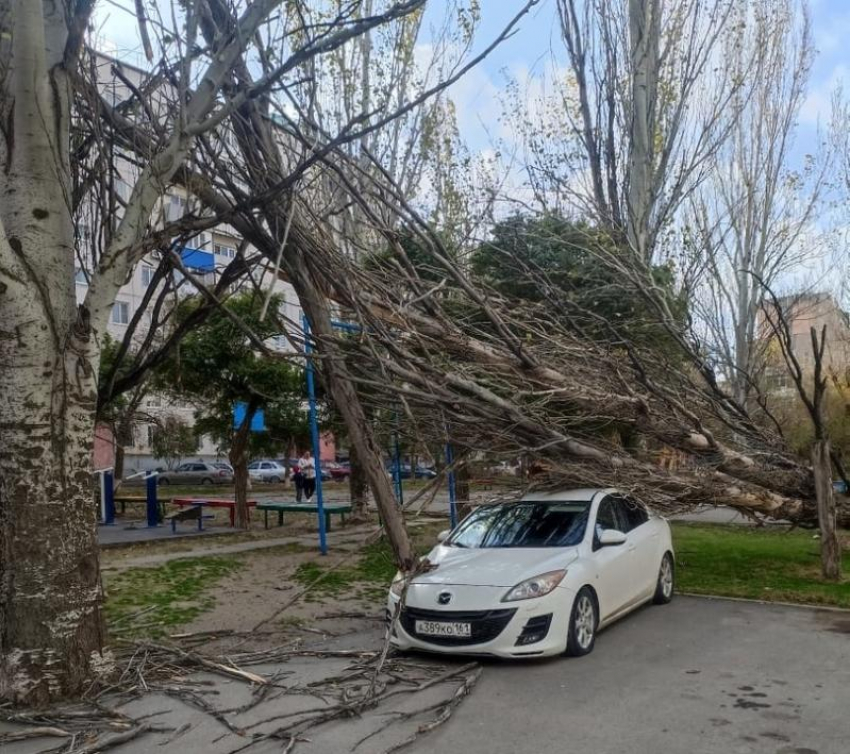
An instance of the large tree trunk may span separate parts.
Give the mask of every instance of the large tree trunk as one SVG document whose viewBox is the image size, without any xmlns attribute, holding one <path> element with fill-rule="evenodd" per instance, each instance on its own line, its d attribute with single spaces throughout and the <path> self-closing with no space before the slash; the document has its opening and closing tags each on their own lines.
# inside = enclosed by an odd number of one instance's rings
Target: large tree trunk
<svg viewBox="0 0 850 754">
<path fill-rule="evenodd" d="M 92 454 L 94 437 L 97 354 L 85 310 L 76 318 L 73 234 L 69 204 L 69 99 L 65 52 L 67 32 L 64 3 L 18 2 L 0 16 L 0 63 L 5 69 L 0 85 L 0 115 L 4 123 L 0 160 L 0 698 L 40 706 L 54 699 L 79 694 L 88 684 L 93 670 L 104 665 L 96 513 L 92 498 Z"/>
<path fill-rule="evenodd" d="M 248 469 L 248 449 L 251 423 L 258 407 L 253 400 L 248 403 L 245 415 L 242 422 L 234 435 L 229 455 L 230 462 L 234 470 L 235 500 L 235 522 L 237 528 L 247 530 L 250 525 L 249 511 L 247 503 L 249 474 Z"/>
<path fill-rule="evenodd" d="M 837 582 L 841 577 L 841 551 L 837 531 L 836 510 L 832 480 L 831 448 L 829 440 L 815 440 L 811 453 L 815 485 L 821 542 L 821 556 L 822 574 L 825 579 Z"/>
</svg>

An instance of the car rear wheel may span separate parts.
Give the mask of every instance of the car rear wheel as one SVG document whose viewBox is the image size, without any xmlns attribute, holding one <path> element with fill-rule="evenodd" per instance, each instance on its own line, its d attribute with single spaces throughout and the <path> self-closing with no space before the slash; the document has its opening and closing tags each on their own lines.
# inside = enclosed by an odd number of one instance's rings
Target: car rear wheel
<svg viewBox="0 0 850 754">
<path fill-rule="evenodd" d="M 667 552 L 663 558 L 659 570 L 658 579 L 655 592 L 653 599 L 654 604 L 668 604 L 672 599 L 674 591 L 674 565 L 671 553 Z"/>
<path fill-rule="evenodd" d="M 170 484 L 169 480 L 167 478 L 159 477 L 158 480 L 158 486 L 162 486 Z"/>
<path fill-rule="evenodd" d="M 576 596 L 573 604 L 570 621 L 566 651 L 567 656 L 581 656 L 589 654 L 593 649 L 598 621 L 598 610 L 593 592 L 587 587 L 583 587 Z"/>
</svg>

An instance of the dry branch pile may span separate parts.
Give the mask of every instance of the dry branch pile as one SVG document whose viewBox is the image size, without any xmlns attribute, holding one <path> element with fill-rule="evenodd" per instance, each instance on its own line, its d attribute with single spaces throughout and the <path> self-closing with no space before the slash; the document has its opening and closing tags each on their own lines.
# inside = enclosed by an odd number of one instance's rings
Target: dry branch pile
<svg viewBox="0 0 850 754">
<path fill-rule="evenodd" d="M 110 749 L 146 734 L 160 734 L 162 746 L 178 740 L 210 716 L 222 727 L 222 734 L 238 737 L 230 753 L 248 752 L 263 742 L 278 741 L 286 752 L 297 751 L 298 743 L 314 737 L 323 725 L 364 717 L 368 711 L 379 710 L 368 733 L 351 742 L 350 751 L 365 751 L 377 743 L 386 754 L 404 749 L 420 736 L 444 724 L 478 681 L 482 669 L 475 663 L 444 665 L 437 663 L 391 656 L 380 650 L 336 650 L 306 649 L 293 644 L 231 653 L 221 657 L 204 654 L 190 647 L 224 637 L 256 640 L 253 631 L 241 636 L 227 631 L 182 635 L 178 643 L 138 643 L 120 649 L 120 670 L 91 689 L 82 703 L 38 711 L 0 708 L 0 720 L 17 726 L 13 732 L 0 734 L 0 744 L 33 739 L 54 738 L 62 742 L 43 751 L 55 754 L 89 754 Z M 157 724 L 156 719 L 167 710 L 136 718 L 116 710 L 129 702 L 151 694 L 164 695 L 186 704 L 193 712 L 191 720 L 179 725 Z M 215 703 L 219 692 L 209 674 L 247 685 L 251 692 L 248 702 L 227 709 Z M 307 660 L 334 662 L 333 673 L 320 672 L 318 678 L 306 681 L 286 663 Z M 435 689 L 439 690 L 438 699 L 423 693 Z M 263 665 L 261 673 L 250 669 Z"/>
</svg>

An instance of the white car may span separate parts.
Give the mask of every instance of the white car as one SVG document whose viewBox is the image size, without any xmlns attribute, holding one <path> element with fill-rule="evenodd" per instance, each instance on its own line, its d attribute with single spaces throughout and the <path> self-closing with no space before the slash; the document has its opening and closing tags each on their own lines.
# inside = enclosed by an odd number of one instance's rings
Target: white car
<svg viewBox="0 0 850 754">
<path fill-rule="evenodd" d="M 255 461 L 248 465 L 248 471 L 250 479 L 257 482 L 278 483 L 285 481 L 286 476 L 286 471 L 284 466 L 275 461 Z"/>
<path fill-rule="evenodd" d="M 483 654 L 509 658 L 561 654 L 584 655 L 592 651 L 597 631 L 645 602 L 668 603 L 673 597 L 674 562 L 670 528 L 666 520 L 651 514 L 641 505 L 616 489 L 581 489 L 562 492 L 529 495 L 517 502 L 480 507 L 450 532 L 440 534 L 441 543 L 427 556 L 434 568 L 413 578 L 407 586 L 399 573 L 393 582 L 388 598 L 388 616 L 394 616 L 402 595 L 405 601 L 392 628 L 392 643 L 401 650 L 420 650 L 457 654 Z"/>
</svg>

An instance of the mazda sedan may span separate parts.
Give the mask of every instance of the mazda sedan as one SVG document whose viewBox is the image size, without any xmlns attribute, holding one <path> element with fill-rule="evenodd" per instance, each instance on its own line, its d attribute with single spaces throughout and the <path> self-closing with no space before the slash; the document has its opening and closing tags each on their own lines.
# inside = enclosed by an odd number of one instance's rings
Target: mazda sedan
<svg viewBox="0 0 850 754">
<path fill-rule="evenodd" d="M 674 562 L 670 528 L 665 520 L 648 512 L 641 504 L 615 489 L 583 489 L 530 495 L 517 502 L 480 507 L 454 530 L 440 535 L 441 543 L 427 556 L 431 567 L 407 583 L 398 573 L 388 595 L 388 616 L 398 616 L 392 625 L 392 643 L 401 650 L 421 650 L 459 654 L 483 654 L 504 657 L 548 656 L 563 653 L 576 656 L 588 654 L 593 648 L 597 631 L 647 602 L 669 603 L 674 590 Z"/>
</svg>

